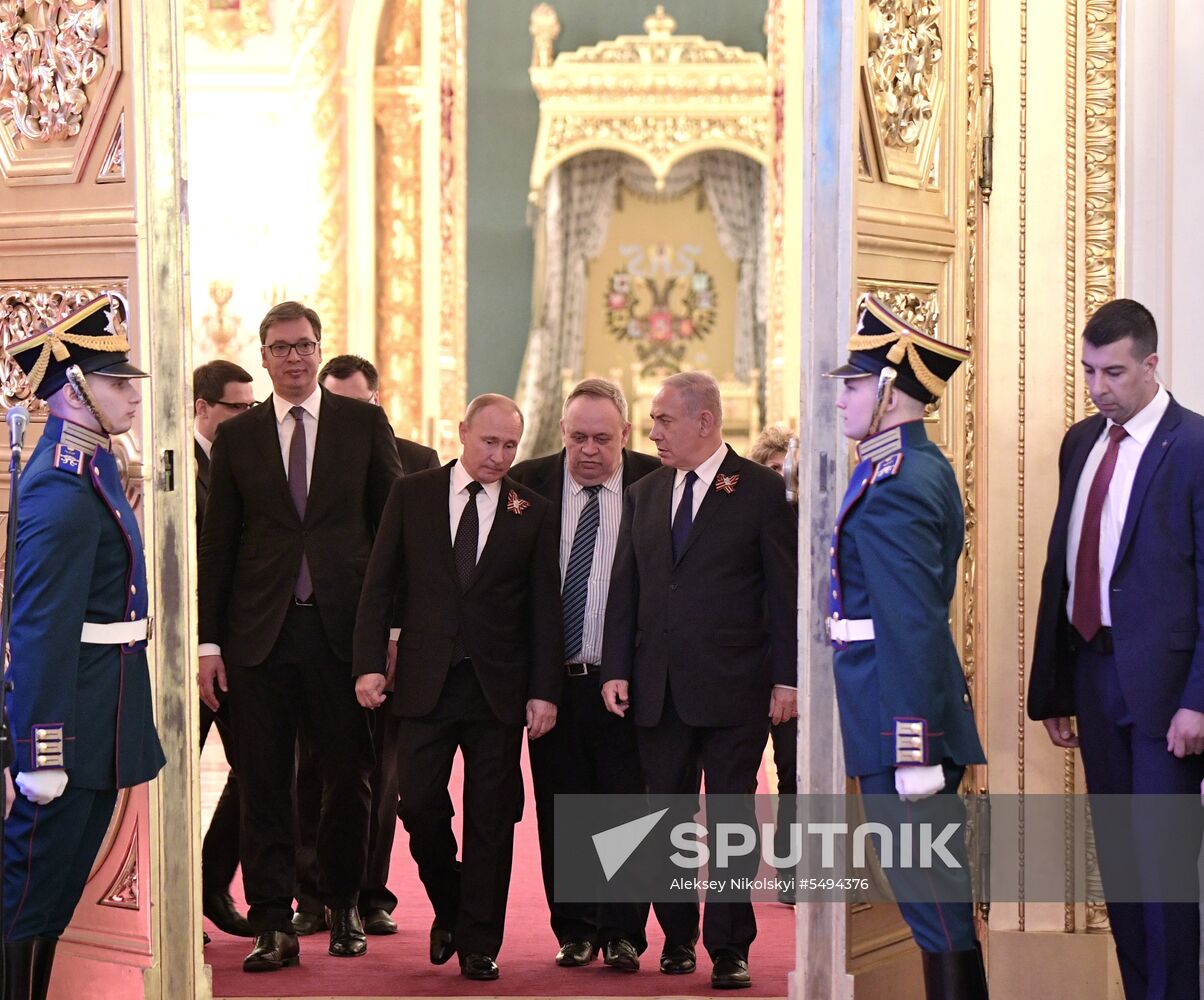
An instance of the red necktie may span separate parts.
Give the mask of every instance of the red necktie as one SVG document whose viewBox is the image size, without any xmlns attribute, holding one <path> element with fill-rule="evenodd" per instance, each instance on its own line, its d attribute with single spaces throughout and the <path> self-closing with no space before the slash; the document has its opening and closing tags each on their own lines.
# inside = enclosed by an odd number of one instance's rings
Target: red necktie
<svg viewBox="0 0 1204 1000">
<path fill-rule="evenodd" d="M 1109 441 L 1105 453 L 1092 481 L 1085 508 L 1075 566 L 1075 595 L 1073 605 L 1072 624 L 1085 641 L 1090 642 L 1100 629 L 1102 622 L 1100 599 L 1100 540 L 1102 511 L 1116 464 L 1120 443 L 1128 434 L 1122 426 L 1113 424 L 1108 431 Z"/>
</svg>

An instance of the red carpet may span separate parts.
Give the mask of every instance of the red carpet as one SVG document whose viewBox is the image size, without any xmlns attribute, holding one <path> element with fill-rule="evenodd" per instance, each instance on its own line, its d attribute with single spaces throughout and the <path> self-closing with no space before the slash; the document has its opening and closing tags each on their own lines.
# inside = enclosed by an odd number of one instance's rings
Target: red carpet
<svg viewBox="0 0 1204 1000">
<path fill-rule="evenodd" d="M 492 983 L 472 983 L 460 977 L 455 959 L 443 967 L 430 966 L 427 953 L 432 912 L 409 853 L 405 831 L 399 824 L 389 884 L 401 901 L 394 915 L 400 932 L 392 937 L 369 937 L 368 955 L 358 959 L 337 959 L 328 955 L 326 933 L 302 939 L 301 966 L 269 974 L 244 974 L 240 965 L 252 942 L 226 936 L 205 921 L 212 943 L 205 948 L 206 961 L 212 965 L 214 998 L 285 997 L 536 997 L 707 996 L 716 993 L 710 989 L 710 961 L 699 946 L 699 970 L 692 976 L 665 977 L 656 969 L 663 939 L 653 916 L 648 923 L 649 943 L 639 974 L 616 973 L 599 961 L 584 969 L 559 969 L 552 961 L 558 944 L 550 931 L 541 879 L 533 802 L 528 781 L 527 806 L 517 830 L 505 942 L 498 958 L 502 978 Z M 739 991 L 740 996 L 783 997 L 787 995 L 787 975 L 794 965 L 794 910 L 781 904 L 757 904 L 758 935 L 751 952 L 752 989 Z M 225 763 L 213 737 L 205 749 L 205 796 L 211 809 Z M 237 880 L 231 891 L 242 909 L 241 885 Z M 460 786 L 459 761 L 452 779 L 455 790 Z"/>
</svg>

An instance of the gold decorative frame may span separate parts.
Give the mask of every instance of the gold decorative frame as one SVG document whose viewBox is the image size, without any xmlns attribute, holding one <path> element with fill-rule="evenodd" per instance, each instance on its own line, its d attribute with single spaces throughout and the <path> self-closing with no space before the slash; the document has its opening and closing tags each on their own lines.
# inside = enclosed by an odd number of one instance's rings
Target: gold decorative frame
<svg viewBox="0 0 1204 1000">
<path fill-rule="evenodd" d="M 269 0 L 240 0 L 233 2 L 218 0 L 187 0 L 185 7 L 185 31 L 200 37 L 216 48 L 227 51 L 240 48 L 246 39 L 254 35 L 268 33 L 273 29 L 269 13 Z"/>
<path fill-rule="evenodd" d="M 561 163 L 587 150 L 608 149 L 628 154 L 646 163 L 660 187 L 675 163 L 694 153 L 718 149 L 740 152 L 771 169 L 774 139 L 774 80 L 764 56 L 692 35 L 675 36 L 676 22 L 660 7 L 643 22 L 646 34 L 624 36 L 553 56 L 553 43 L 561 28 L 554 10 L 545 2 L 534 9 L 529 26 L 534 40 L 530 79 L 540 102 L 540 121 L 530 179 L 531 199 L 537 201 L 550 173 Z"/>
</svg>

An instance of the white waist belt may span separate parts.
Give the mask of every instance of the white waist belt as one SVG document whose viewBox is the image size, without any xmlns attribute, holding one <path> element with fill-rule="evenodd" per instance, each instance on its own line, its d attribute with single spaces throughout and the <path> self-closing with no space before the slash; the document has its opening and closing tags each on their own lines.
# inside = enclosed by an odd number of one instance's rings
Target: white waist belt
<svg viewBox="0 0 1204 1000">
<path fill-rule="evenodd" d="M 828 618 L 827 622 L 830 639 L 834 641 L 845 642 L 869 641 L 875 639 L 874 624 L 872 619 L 846 619 Z"/>
<path fill-rule="evenodd" d="M 149 635 L 148 619 L 141 619 L 132 621 L 102 624 L 86 622 L 82 626 L 81 643 L 101 644 L 124 645 L 147 640 Z"/>
</svg>

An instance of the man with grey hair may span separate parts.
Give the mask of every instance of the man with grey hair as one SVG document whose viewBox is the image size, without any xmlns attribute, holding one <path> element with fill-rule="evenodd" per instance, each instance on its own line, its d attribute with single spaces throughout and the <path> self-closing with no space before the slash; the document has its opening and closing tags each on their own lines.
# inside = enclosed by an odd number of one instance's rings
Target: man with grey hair
<svg viewBox="0 0 1204 1000">
<path fill-rule="evenodd" d="M 630 429 L 625 396 L 617 383 L 593 377 L 580 382 L 566 397 L 560 427 L 565 448 L 556 454 L 515 465 L 511 475 L 550 501 L 559 541 L 562 619 L 565 639 L 564 690 L 555 730 L 529 747 L 537 814 L 543 878 L 553 931 L 560 945 L 555 961 L 561 967 L 587 966 L 601 949 L 607 966 L 630 972 L 639 970 L 639 955 L 646 947 L 647 903 L 588 903 L 556 901 L 554 882 L 554 801 L 557 794 L 640 794 L 645 788 L 632 722 L 607 712 L 601 701 L 599 668 L 607 594 L 621 519 L 623 490 L 661 465 L 656 459 L 626 450 Z"/>
<path fill-rule="evenodd" d="M 781 476 L 738 455 L 723 442 L 721 398 L 716 380 L 702 373 L 681 373 L 666 379 L 652 401 L 650 434 L 664 466 L 627 490 L 606 614 L 602 666 L 602 695 L 608 710 L 622 717 L 633 710 L 641 758 L 652 794 L 696 793 L 698 770 L 703 771 L 708 794 L 753 794 L 770 724 L 796 717 L 796 672 L 797 516 L 786 500 Z M 713 988 L 749 987 L 748 953 L 757 930 L 753 908 L 748 898 L 730 902 L 708 898 L 703 940 L 713 963 Z M 696 900 L 657 908 L 667 935 L 660 970 L 667 975 L 694 972 L 700 910 Z"/>
<path fill-rule="evenodd" d="M 399 479 L 390 493 L 370 560 L 356 620 L 353 669 L 360 705 L 377 710 L 384 702 L 386 651 L 392 624 L 401 625 L 391 710 L 401 717 L 398 737 L 400 816 L 410 836 L 410 849 L 435 912 L 430 941 L 430 961 L 442 965 L 458 952 L 461 974 L 471 980 L 497 980 L 512 860 L 514 827 L 522 812 L 521 749 L 524 723 L 532 741 L 543 737 L 555 724 L 564 675 L 560 622 L 546 611 L 557 601 L 556 543 L 550 503 L 508 476 L 523 428 L 521 412 L 510 398 L 490 394 L 472 400 L 458 429 L 463 450 L 457 461 Z M 462 859 L 458 862 L 448 781 L 457 750 L 464 757 Z"/>
</svg>

